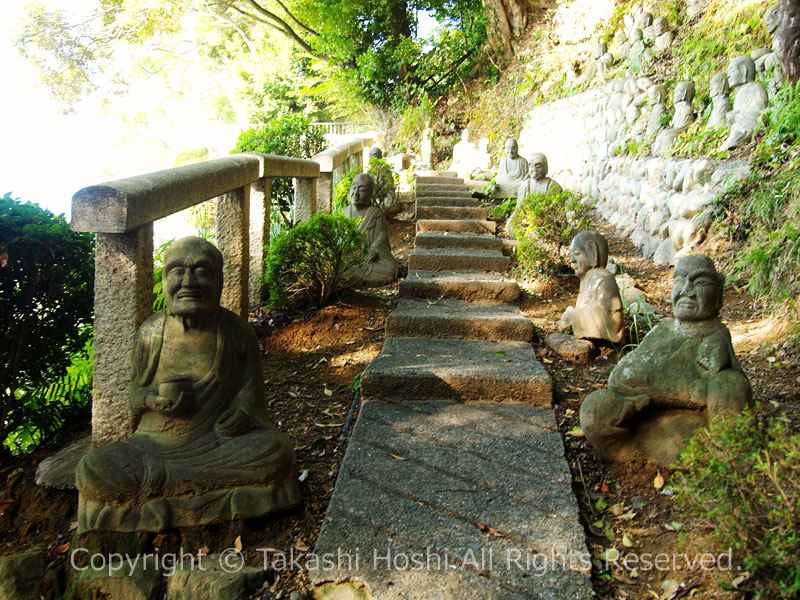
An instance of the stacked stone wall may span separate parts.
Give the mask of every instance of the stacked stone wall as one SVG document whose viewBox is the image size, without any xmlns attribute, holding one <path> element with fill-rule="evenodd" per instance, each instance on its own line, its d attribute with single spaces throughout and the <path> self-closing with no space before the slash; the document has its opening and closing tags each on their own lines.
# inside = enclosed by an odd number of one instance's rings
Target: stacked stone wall
<svg viewBox="0 0 800 600">
<path fill-rule="evenodd" d="M 702 240 L 714 201 L 718 195 L 748 176 L 750 168 L 747 162 L 711 160 L 700 156 L 685 158 L 639 157 L 618 155 L 620 132 L 626 123 L 625 96 L 619 81 L 536 107 L 527 116 L 519 138 L 520 154 L 526 158 L 539 151 L 548 156 L 549 175 L 564 187 L 595 201 L 598 214 L 627 235 L 642 252 L 660 264 L 674 264 L 676 259 L 689 251 Z"/>
</svg>

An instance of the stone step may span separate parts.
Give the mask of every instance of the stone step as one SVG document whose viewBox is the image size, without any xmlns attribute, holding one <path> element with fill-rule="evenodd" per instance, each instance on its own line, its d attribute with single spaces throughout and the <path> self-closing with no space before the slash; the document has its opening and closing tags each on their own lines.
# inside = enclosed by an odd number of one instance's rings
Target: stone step
<svg viewBox="0 0 800 600">
<path fill-rule="evenodd" d="M 481 207 L 458 207 L 436 206 L 417 206 L 416 218 L 421 219 L 452 219 L 475 220 L 487 220 L 488 216 L 486 209 Z"/>
<path fill-rule="evenodd" d="M 463 178 L 456 176 L 425 176 L 417 175 L 416 182 L 417 185 L 454 185 L 465 186 Z"/>
<path fill-rule="evenodd" d="M 510 264 L 510 258 L 497 251 L 476 250 L 461 248 L 415 248 L 408 260 L 408 271 L 446 271 L 453 270 L 505 272 Z"/>
<path fill-rule="evenodd" d="M 520 293 L 518 283 L 499 274 L 484 272 L 444 271 L 435 272 L 421 271 L 412 271 L 399 284 L 399 297 L 404 298 L 450 298 L 476 302 L 492 302 L 510 304 L 518 300 Z M 487 236 L 480 236 L 489 239 L 494 239 Z"/>
<path fill-rule="evenodd" d="M 417 232 L 445 232 L 494 235 L 496 231 L 497 222 L 485 220 L 453 220 L 431 219 L 419 219 L 417 222 Z"/>
<path fill-rule="evenodd" d="M 435 178 L 450 177 L 458 177 L 458 173 L 455 171 L 446 171 L 424 170 L 420 170 L 416 172 L 417 177 L 431 177 Z"/>
<path fill-rule="evenodd" d="M 470 197 L 449 197 L 442 196 L 438 197 L 416 197 L 416 207 L 428 206 L 471 207 L 477 207 L 481 206 L 481 202 L 479 199 Z"/>
<path fill-rule="evenodd" d="M 427 186 L 422 186 L 416 190 L 416 198 L 439 197 L 458 197 L 471 198 L 473 193 L 463 186 L 435 186 L 429 185 Z"/>
<path fill-rule="evenodd" d="M 387 600 L 418 598 L 457 600 L 584 599 L 594 597 L 589 576 L 591 562 L 571 485 L 571 479 L 553 411 L 528 405 L 482 404 L 463 405 L 444 402 L 383 403 L 367 401 L 361 408 L 314 551 L 316 556 L 335 558 L 323 568 L 320 561 L 309 561 L 309 577 L 319 598 L 368 598 Z M 421 568 L 410 568 L 412 556 L 421 561 Z"/>
<path fill-rule="evenodd" d="M 520 402 L 545 407 L 552 406 L 552 381 L 548 373 L 538 361 L 533 346 L 524 342 L 496 342 L 480 340 L 387 337 L 382 352 L 365 370 L 362 377 L 362 392 L 365 399 L 392 401 L 451 399 L 463 402 Z"/>
<path fill-rule="evenodd" d="M 415 241 L 415 248 L 467 248 L 477 250 L 489 250 L 502 251 L 503 245 L 503 239 L 492 236 L 473 234 L 467 234 L 443 232 L 422 232 L 416 234 Z"/>
<path fill-rule="evenodd" d="M 518 307 L 504 304 L 472 303 L 461 300 L 430 300 L 400 299 L 396 309 L 386 317 L 385 328 L 387 337 L 432 337 L 442 339 L 461 339 L 484 340 L 499 342 L 513 341 L 530 342 L 534 335 L 534 324 L 522 315 Z"/>
</svg>

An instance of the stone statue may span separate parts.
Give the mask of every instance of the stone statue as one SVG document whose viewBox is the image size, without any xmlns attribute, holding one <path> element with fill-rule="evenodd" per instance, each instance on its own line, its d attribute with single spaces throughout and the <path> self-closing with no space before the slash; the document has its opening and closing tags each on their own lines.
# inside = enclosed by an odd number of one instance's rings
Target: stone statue
<svg viewBox="0 0 800 600">
<path fill-rule="evenodd" d="M 728 137 L 722 145 L 720 150 L 729 150 L 743 145 L 750 139 L 757 128 L 759 114 L 766 108 L 768 100 L 766 89 L 762 83 L 755 81 L 755 65 L 753 59 L 749 56 L 741 56 L 732 60 L 727 70 L 728 80 L 731 89 L 736 91 L 732 109 L 726 116 L 729 133 Z"/>
<path fill-rule="evenodd" d="M 645 133 L 649 136 L 656 135 L 661 128 L 662 130 L 661 118 L 666 112 L 666 105 L 665 101 L 666 95 L 666 87 L 662 84 L 654 85 L 648 89 L 648 102 L 651 107 Z"/>
<path fill-rule="evenodd" d="M 600 233 L 593 231 L 582 231 L 576 235 L 570 246 L 571 262 L 576 275 L 581 279 L 579 295 L 575 307 L 568 307 L 557 324 L 557 329 L 563 333 L 572 328 L 574 337 L 586 339 L 602 339 L 617 343 L 623 339 L 623 307 L 617 283 L 613 275 L 605 268 L 608 260 L 608 243 Z"/>
<path fill-rule="evenodd" d="M 614 61 L 613 55 L 609 52 L 607 43 L 601 41 L 595 48 L 593 55 L 594 60 L 595 59 L 598 71 L 601 75 L 605 73 L 605 71 L 613 65 Z"/>
<path fill-rule="evenodd" d="M 674 40 L 674 35 L 668 28 L 668 22 L 666 18 L 662 16 L 658 16 L 653 23 L 654 45 L 654 50 L 657 52 L 663 52 L 670 48 Z"/>
<path fill-rule="evenodd" d="M 683 179 L 681 185 L 681 189 L 684 194 L 688 194 L 693 191 L 704 187 L 709 184 L 716 167 L 714 162 L 710 159 L 706 158 L 701 158 L 692 162 Z"/>
<path fill-rule="evenodd" d="M 429 121 L 423 131 L 423 135 L 421 143 L 421 162 L 423 166 L 429 167 L 432 165 L 433 143 L 433 138 L 434 132 Z"/>
<path fill-rule="evenodd" d="M 655 139 L 652 149 L 653 154 L 659 155 L 667 152 L 671 147 L 678 135 L 687 129 L 694 120 L 695 116 L 694 109 L 692 105 L 695 93 L 695 87 L 693 82 L 689 81 L 678 82 L 675 89 L 673 98 L 675 111 L 673 117 L 672 122 L 670 127 L 660 132 Z"/>
<path fill-rule="evenodd" d="M 770 49 L 765 49 L 756 56 L 754 55 L 755 51 L 750 55 L 754 60 L 757 72 L 761 74 L 765 79 L 768 96 L 771 98 L 777 91 L 778 85 L 783 76 L 781 67 L 780 54 L 780 43 L 777 38 L 776 34 L 780 25 L 780 17 L 779 4 L 774 4 L 765 11 L 764 18 L 764 22 L 767 30 L 772 40 L 772 44 Z"/>
<path fill-rule="evenodd" d="M 708 0 L 688 0 L 687 5 L 687 15 L 690 19 L 703 12 L 707 6 Z"/>
<path fill-rule="evenodd" d="M 132 355 L 133 377 L 129 405 L 137 424 L 130 438 L 90 450 L 77 466 L 76 479 L 79 495 L 79 533 L 95 530 L 134 531 L 158 531 L 173 527 L 202 525 L 217 521 L 260 516 L 297 505 L 300 501 L 294 453 L 287 437 L 278 430 L 268 416 L 259 346 L 255 334 L 245 320 L 221 306 L 223 256 L 214 246 L 200 238 L 189 237 L 176 241 L 166 253 L 163 280 L 166 309 L 153 314 L 138 329 Z"/>
<path fill-rule="evenodd" d="M 710 82 L 710 92 L 712 104 L 712 110 L 706 126 L 706 131 L 718 128 L 726 125 L 726 116 L 733 109 L 729 98 L 730 90 L 726 73 L 721 72 L 714 75 Z"/>
<path fill-rule="evenodd" d="M 371 146 L 368 151 L 368 161 L 374 158 L 381 159 L 383 158 L 383 154 L 382 149 L 376 146 Z"/>
<path fill-rule="evenodd" d="M 519 187 L 527 179 L 529 170 L 529 165 L 527 160 L 518 154 L 518 145 L 516 139 L 512 138 L 508 138 L 505 145 L 506 155 L 501 161 L 499 165 L 496 180 L 498 188 L 494 195 L 498 198 L 503 198 L 516 197 Z"/>
<path fill-rule="evenodd" d="M 673 275 L 672 305 L 675 318 L 665 318 L 654 327 L 635 350 L 621 359 L 610 375 L 607 388 L 594 391 L 586 397 L 581 407 L 580 422 L 586 436 L 603 460 L 624 460 L 632 453 L 641 452 L 657 462 L 667 466 L 676 460 L 688 437 L 717 417 L 738 414 L 752 399 L 751 387 L 735 356 L 729 332 L 719 319 L 725 277 L 717 272 L 712 261 L 706 256 L 692 255 L 679 259 Z"/>
<path fill-rule="evenodd" d="M 358 174 L 353 180 L 350 190 L 350 204 L 345 208 L 344 213 L 347 217 L 361 219 L 358 230 L 366 232 L 365 242 L 368 252 L 366 260 L 360 267 L 350 274 L 347 284 L 356 287 L 378 287 L 389 284 L 397 278 L 398 272 L 398 265 L 391 253 L 389 242 L 386 220 L 381 210 L 371 202 L 374 188 L 374 180 L 370 174 Z"/>
<path fill-rule="evenodd" d="M 525 198 L 533 194 L 537 194 L 558 193 L 562 191 L 562 187 L 550 177 L 547 177 L 548 169 L 548 164 L 546 156 L 541 153 L 535 153 L 531 158 L 529 162 L 529 175 L 519 187 L 518 192 L 518 200 L 514 210 L 507 223 L 506 230 L 510 237 L 514 237 L 514 227 L 517 220 L 520 207 L 524 202 Z"/>
</svg>

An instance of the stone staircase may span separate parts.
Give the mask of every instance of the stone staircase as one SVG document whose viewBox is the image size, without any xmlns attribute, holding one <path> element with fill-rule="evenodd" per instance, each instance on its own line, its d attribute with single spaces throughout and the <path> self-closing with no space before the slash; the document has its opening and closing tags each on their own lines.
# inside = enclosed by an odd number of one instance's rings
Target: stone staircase
<svg viewBox="0 0 800 600">
<path fill-rule="evenodd" d="M 552 409 L 552 381 L 531 346 L 535 328 L 515 304 L 520 293 L 517 283 L 504 275 L 510 261 L 485 210 L 454 174 L 430 172 L 418 175 L 416 192 L 417 234 L 406 280 L 401 281 L 398 308 L 387 317 L 384 349 L 362 375 L 362 406 L 315 549 L 321 567 L 309 571 L 318 598 L 433 599 L 591 598 L 590 564 L 561 438 Z"/>
</svg>

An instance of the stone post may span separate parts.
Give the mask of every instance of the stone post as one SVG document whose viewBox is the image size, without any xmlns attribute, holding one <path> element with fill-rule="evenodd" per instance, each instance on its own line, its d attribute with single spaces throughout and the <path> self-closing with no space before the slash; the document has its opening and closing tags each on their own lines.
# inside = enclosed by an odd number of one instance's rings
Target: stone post
<svg viewBox="0 0 800 600">
<path fill-rule="evenodd" d="M 92 444 L 96 447 L 126 438 L 132 433 L 132 425 L 128 403 L 131 386 L 130 376 L 131 370 L 130 356 L 136 332 L 141 323 L 152 314 L 153 294 L 153 225 L 149 223 L 126 233 L 96 233 L 95 268 L 94 366 L 92 420 Z"/>
<path fill-rule="evenodd" d="M 258 180 L 250 185 L 250 232 L 249 239 L 250 253 L 249 276 L 249 305 L 260 308 L 265 299 L 265 288 L 261 280 L 264 273 L 266 258 L 270 241 L 271 195 L 272 178 L 266 177 Z"/>
<path fill-rule="evenodd" d="M 322 212 L 330 214 L 332 211 L 332 203 L 334 187 L 333 180 L 333 172 L 321 172 L 317 184 L 317 195 L 316 204 L 317 212 Z"/>
<path fill-rule="evenodd" d="M 293 178 L 294 190 L 294 223 L 305 222 L 312 218 L 316 212 L 317 185 L 316 178 Z"/>
<path fill-rule="evenodd" d="M 224 283 L 221 301 L 221 305 L 247 319 L 248 314 L 250 249 L 249 240 L 250 186 L 247 185 L 217 197 L 216 220 L 216 238 L 217 246 L 224 258 L 223 277 Z"/>
</svg>

